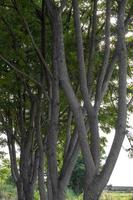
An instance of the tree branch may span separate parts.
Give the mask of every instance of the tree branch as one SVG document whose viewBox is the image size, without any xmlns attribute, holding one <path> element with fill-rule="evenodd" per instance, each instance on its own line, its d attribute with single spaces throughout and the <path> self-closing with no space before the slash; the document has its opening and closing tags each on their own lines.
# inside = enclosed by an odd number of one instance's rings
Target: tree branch
<svg viewBox="0 0 133 200">
<path fill-rule="evenodd" d="M 64 9 L 67 3 L 67 0 L 61 0 L 61 5 L 59 9 L 59 10 L 61 13 Z"/>
<path fill-rule="evenodd" d="M 26 20 L 21 11 L 20 5 L 18 4 L 16 0 L 12 0 L 13 2 L 14 7 L 15 5 L 16 10 L 21 18 L 26 29 L 29 35 L 29 36 L 31 39 L 32 44 L 36 52 L 39 59 L 44 66 L 50 77 L 52 80 L 52 74 L 47 63 L 46 62 L 41 52 L 37 46 L 34 39 L 29 27 L 29 26 Z"/>
<path fill-rule="evenodd" d="M 98 78 L 96 91 L 95 104 L 95 109 L 97 110 L 99 107 L 101 96 L 102 91 L 101 91 L 104 79 L 108 65 L 109 61 L 110 51 L 110 24 L 111 8 L 111 0 L 106 0 L 106 15 L 105 30 L 105 46 L 104 55 L 104 59 L 100 74 Z"/>
<path fill-rule="evenodd" d="M 53 13 L 56 7 L 52 0 L 45 0 L 49 11 L 52 17 L 53 17 Z"/>
<path fill-rule="evenodd" d="M 72 87 L 69 79 L 68 74 L 65 57 L 64 43 L 63 34 L 62 24 L 60 15 L 55 16 L 55 17 L 50 20 L 53 20 L 52 24 L 54 41 L 54 48 L 56 48 L 57 55 L 56 59 L 58 68 L 59 77 L 61 85 L 62 86 L 69 103 L 71 109 L 74 115 L 74 116 L 78 130 L 80 143 L 84 158 L 85 162 L 86 168 L 88 171 L 88 175 L 90 178 L 94 175 L 95 171 L 95 165 L 91 154 L 90 149 L 88 142 L 87 133 L 85 125 L 83 113 L 77 98 Z"/>
<path fill-rule="evenodd" d="M 97 17 L 97 1 L 99 0 L 94 0 L 93 7 L 93 13 L 92 24 L 92 28 L 90 40 L 89 49 L 88 67 L 88 71 L 87 73 L 88 77 L 87 82 L 88 80 L 88 88 L 89 94 L 91 97 L 92 85 L 93 83 L 94 63 L 95 50 L 96 44 L 96 33 Z"/>
<path fill-rule="evenodd" d="M 73 114 L 70 110 L 68 116 L 67 128 L 66 133 L 66 140 L 64 150 L 64 157 L 65 157 L 68 150 L 69 144 L 70 144 L 71 132 L 71 126 Z"/>
<path fill-rule="evenodd" d="M 127 108 L 126 99 L 127 91 L 126 86 L 127 66 L 127 52 L 125 38 L 125 33 L 124 20 L 125 14 L 126 0 L 118 1 L 118 14 L 117 29 L 118 43 L 118 47 L 119 75 L 119 89 L 118 112 L 118 116 L 116 128 L 115 135 L 111 149 L 108 157 L 100 175 L 95 181 L 95 185 L 99 184 L 97 188 L 100 191 L 102 191 L 102 188 L 106 185 L 113 170 L 117 160 L 123 142 L 126 134 L 126 128 Z"/>
<path fill-rule="evenodd" d="M 90 112 L 92 109 L 91 103 L 89 99 L 87 84 L 86 74 L 85 65 L 84 57 L 83 42 L 81 28 L 80 22 L 80 18 L 79 15 L 80 17 L 79 9 L 78 5 L 77 0 L 73 0 L 72 2 L 73 2 L 74 21 L 75 31 L 76 38 L 77 50 L 77 56 L 79 67 L 80 82 L 80 86 L 82 94 L 83 94 L 83 98 L 87 112 Z"/>
<path fill-rule="evenodd" d="M 10 67 L 19 75 L 23 76 L 24 78 L 30 80 L 38 86 L 41 87 L 41 84 L 33 78 L 32 77 L 28 75 L 24 72 L 18 69 L 15 65 L 10 62 L 4 57 L 0 54 L 0 58 Z"/>
<path fill-rule="evenodd" d="M 127 106 L 127 108 L 130 108 L 131 104 L 132 106 L 133 100 L 133 96 L 128 103 Z"/>
<path fill-rule="evenodd" d="M 81 92 L 83 96 L 84 106 L 86 108 L 90 124 L 90 128 L 92 137 L 92 153 L 94 161 L 97 167 L 99 164 L 100 153 L 99 142 L 99 136 L 98 123 L 97 118 L 92 107 L 91 103 L 87 86 L 87 81 L 85 67 L 84 55 L 83 46 L 83 42 L 81 30 L 80 19 L 79 15 L 80 16 L 78 4 L 76 0 L 73 0 L 73 6 L 74 18 L 75 32 L 76 36 L 77 52 L 77 56 L 79 67 L 80 80 L 80 84 Z"/>
<path fill-rule="evenodd" d="M 114 66 L 117 60 L 118 54 L 117 45 L 117 43 L 111 60 L 107 68 L 106 75 L 105 75 L 101 91 L 102 91 L 101 96 L 101 98 L 99 102 L 100 102 L 99 104 L 99 106 L 104 96 L 105 95 L 108 88 L 109 82 L 111 78 L 114 68 Z M 126 31 L 128 26 L 130 22 L 131 14 L 133 12 L 129 12 L 127 17 L 124 22 L 125 30 Z"/>
</svg>

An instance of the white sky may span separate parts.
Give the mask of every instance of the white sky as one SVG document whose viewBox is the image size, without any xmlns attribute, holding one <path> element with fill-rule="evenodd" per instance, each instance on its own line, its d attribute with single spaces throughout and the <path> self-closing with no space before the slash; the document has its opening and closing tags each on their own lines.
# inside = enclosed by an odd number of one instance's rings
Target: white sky
<svg viewBox="0 0 133 200">
<path fill-rule="evenodd" d="M 112 174 L 110 179 L 108 183 L 109 184 L 111 184 L 115 186 L 133 186 L 133 157 L 131 160 L 128 156 L 128 154 L 124 149 L 124 148 L 129 147 L 129 143 L 127 138 L 126 137 L 118 159 L 115 167 Z M 109 149 L 111 145 L 113 139 L 114 133 L 112 132 L 108 137 L 108 141 L 107 152 L 109 152 Z M 130 120 L 130 124 L 132 127 L 133 123 L 133 115 L 132 113 Z M 133 129 L 131 129 L 130 130 L 133 134 Z"/>
</svg>

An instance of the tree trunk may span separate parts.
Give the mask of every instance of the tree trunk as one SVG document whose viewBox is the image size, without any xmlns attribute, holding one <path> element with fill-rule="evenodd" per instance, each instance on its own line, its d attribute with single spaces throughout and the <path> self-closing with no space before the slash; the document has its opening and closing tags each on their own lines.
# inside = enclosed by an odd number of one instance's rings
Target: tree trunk
<svg viewBox="0 0 133 200">
<path fill-rule="evenodd" d="M 85 190 L 84 193 L 83 199 L 86 200 L 99 200 L 100 199 L 100 195 L 99 190 L 95 187 L 94 189 L 92 185 L 93 190 L 92 188 L 92 190 Z"/>
<path fill-rule="evenodd" d="M 25 185 L 24 188 L 24 196 L 25 196 L 24 200 L 34 200 L 34 192 L 33 185 Z"/>
<path fill-rule="evenodd" d="M 23 185 L 22 181 L 20 180 L 18 180 L 17 184 L 16 182 L 17 190 L 17 194 L 18 200 L 34 200 L 34 186 L 29 184 Z"/>
<path fill-rule="evenodd" d="M 47 190 L 48 200 L 52 200 L 53 198 L 52 187 L 50 177 L 50 173 L 48 168 L 47 175 Z"/>
<path fill-rule="evenodd" d="M 42 151 L 42 154 L 40 156 L 39 166 L 38 173 L 38 188 L 40 196 L 40 200 L 47 200 L 47 197 L 45 187 L 44 172 L 44 154 Z"/>
<path fill-rule="evenodd" d="M 65 191 L 60 189 L 58 191 L 58 199 L 56 200 L 65 200 Z"/>
<path fill-rule="evenodd" d="M 85 195 L 84 196 L 84 200 L 99 200 L 99 197 L 97 196 L 91 196 L 87 194 Z"/>
<path fill-rule="evenodd" d="M 16 184 L 17 188 L 17 194 L 18 200 L 25 200 L 24 195 L 23 186 L 22 182 L 18 181 Z"/>
</svg>

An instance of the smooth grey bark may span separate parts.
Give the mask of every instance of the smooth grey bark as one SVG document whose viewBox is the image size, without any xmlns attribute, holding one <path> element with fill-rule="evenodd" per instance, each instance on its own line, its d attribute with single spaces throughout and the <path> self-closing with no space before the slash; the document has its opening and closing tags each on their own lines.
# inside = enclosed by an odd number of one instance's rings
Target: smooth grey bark
<svg viewBox="0 0 133 200">
<path fill-rule="evenodd" d="M 37 98 L 36 96 L 36 103 L 35 101 L 36 107 L 36 112 L 35 121 L 36 139 L 38 146 L 38 153 L 39 151 L 38 156 L 39 161 L 38 170 L 38 188 L 40 196 L 40 200 L 45 200 L 47 199 L 46 188 L 44 177 L 44 172 L 45 156 L 44 147 L 43 142 L 41 130 L 41 97 Z M 42 95 L 40 91 L 40 95 L 38 96 Z"/>
<path fill-rule="evenodd" d="M 94 110 L 91 103 L 91 99 L 89 98 L 89 94 L 87 84 L 87 79 L 86 74 L 84 57 L 83 42 L 81 30 L 80 17 L 80 13 L 78 5 L 78 2 L 75 0 L 73 0 L 74 21 L 75 32 L 77 48 L 77 58 L 79 66 L 79 70 L 80 84 L 81 92 L 83 95 L 84 106 L 86 109 L 88 116 L 90 126 L 91 138 L 91 151 L 95 164 L 97 171 L 98 171 L 100 160 L 100 143 L 99 136 L 98 123 L 98 119 L 97 114 Z"/>
<path fill-rule="evenodd" d="M 91 3 L 93 3 L 92 6 L 93 12 L 92 16 L 92 20 L 91 31 L 88 43 L 89 45 L 89 52 L 88 65 L 87 80 L 88 84 L 88 88 L 89 96 L 91 96 L 92 90 L 92 86 L 94 79 L 94 74 L 93 76 L 94 70 L 94 60 L 96 48 L 96 35 L 97 19 L 97 10 L 98 4 L 97 6 L 98 0 L 95 0 Z"/>
<path fill-rule="evenodd" d="M 122 106 L 126 107 L 125 96 L 126 98 L 126 92 L 122 93 L 121 89 L 120 88 L 124 88 L 124 92 L 125 90 L 125 84 L 126 70 L 124 70 L 122 74 L 121 72 L 122 66 L 126 68 L 127 64 L 125 60 L 124 62 L 124 66 L 122 62 L 119 63 L 120 69 L 119 86 L 119 92 L 118 115 L 119 126 L 116 127 L 116 135 L 109 156 L 103 169 L 100 175 L 93 176 L 95 175 L 95 167 L 93 162 L 91 170 L 92 169 L 94 173 L 90 176 L 91 178 L 87 184 L 89 185 L 85 188 L 84 194 L 84 198 L 85 200 L 92 199 L 98 199 L 111 174 L 117 159 L 124 137 L 125 132 L 121 128 L 123 125 L 125 130 L 126 112 L 125 108 L 122 113 L 121 115 L 120 111 L 120 107 Z M 91 154 L 88 149 L 88 146 L 84 140 L 86 136 L 86 131 L 84 125 L 83 116 L 78 102 L 71 86 L 67 71 L 67 67 L 66 66 L 64 48 L 63 35 L 61 19 L 61 15 L 59 14 L 55 11 L 54 14 L 54 20 L 53 18 L 54 23 L 53 30 L 54 34 L 56 37 L 56 44 L 58 47 L 58 56 L 60 56 L 60 61 L 58 66 L 60 81 L 67 97 L 77 125 L 79 135 L 79 139 L 83 155 L 85 160 L 87 173 L 86 174 L 89 180 L 89 176 L 88 171 L 90 170 L 90 166 L 86 165 L 91 161 L 86 159 L 89 154 L 91 159 Z M 107 52 L 103 66 L 103 72 L 101 77 L 102 81 L 104 81 L 104 77 L 106 73 L 109 57 L 109 47 L 107 46 L 108 51 Z M 109 16 L 107 15 L 106 35 L 107 45 L 109 44 L 109 22 L 110 14 Z M 107 1 L 107 13 L 110 8 L 110 6 L 109 1 Z M 77 47 L 81 50 L 78 52 L 81 52 L 83 46 L 79 46 Z M 123 115 L 123 123 L 119 118 L 121 118 L 121 120 Z M 123 57 L 126 55 L 124 51 Z M 82 132 L 82 136 L 81 137 L 80 132 Z M 120 49 L 117 51 L 121 52 Z M 120 37 L 118 33 L 118 38 Z M 76 37 L 82 37 L 80 36 L 76 35 L 78 36 Z M 81 58 L 80 62 L 83 60 Z M 79 63 L 82 65 L 84 63 Z M 123 23 L 124 25 L 124 21 L 123 19 Z M 114 58 L 112 62 L 114 62 Z M 118 19 L 120 20 L 119 16 Z M 122 23 L 121 26 L 123 26 Z M 85 152 L 86 150 L 87 154 Z M 118 28 L 119 30 L 119 25 Z"/>
<path fill-rule="evenodd" d="M 74 114 L 70 111 L 69 110 L 68 119 L 67 125 L 66 136 L 66 140 L 64 150 L 64 160 L 65 158 L 65 157 L 67 153 L 69 147 L 71 136 L 71 126 L 73 115 Z"/>
<path fill-rule="evenodd" d="M 64 44 L 63 39 L 62 24 L 61 19 L 61 15 L 58 11 L 55 8 L 51 15 L 52 27 L 53 31 L 54 43 L 54 48 L 56 48 L 56 53 L 58 64 L 58 69 L 59 79 L 62 86 L 69 101 L 70 105 L 71 108 L 74 114 L 76 121 L 78 132 L 80 131 L 79 138 L 79 140 L 81 144 L 84 156 L 86 161 L 86 165 L 88 165 L 91 169 L 91 174 L 89 170 L 88 173 L 91 178 L 92 177 L 95 170 L 95 166 L 92 158 L 87 140 L 87 134 L 85 124 L 83 119 L 84 119 L 79 103 L 70 84 L 67 72 L 65 59 Z M 52 9 L 52 8 L 50 3 L 49 1 L 47 5 L 50 6 L 50 13 Z M 80 120 L 82 122 L 79 124 Z M 61 190 L 59 190 L 59 192 L 60 194 Z M 59 195 L 58 194 L 58 199 L 59 197 Z"/>
<path fill-rule="evenodd" d="M 107 91 L 109 84 L 109 82 L 111 78 L 112 74 L 114 70 L 114 67 L 118 58 L 118 48 L 117 43 L 116 43 L 114 51 L 112 56 L 108 64 L 108 65 L 104 79 L 102 86 L 100 99 L 99 100 L 99 104 L 97 101 L 97 109 L 99 109 L 101 103 Z M 130 24 L 131 16 L 131 12 L 132 8 L 131 8 L 124 22 L 125 30 L 126 32 L 128 28 L 128 26 L 129 22 Z"/>
<path fill-rule="evenodd" d="M 110 25 L 111 9 L 111 4 L 112 4 L 111 0 L 107 0 L 106 3 L 106 13 L 105 30 L 105 37 L 104 41 L 105 43 L 104 56 L 102 68 L 100 72 L 100 74 L 98 78 L 96 90 L 95 105 L 95 109 L 97 109 L 98 111 L 99 106 L 101 102 L 100 103 L 101 97 L 102 87 L 104 79 L 107 69 L 109 63 L 110 51 L 110 29 L 111 23 Z"/>
<path fill-rule="evenodd" d="M 47 171 L 47 192 L 48 200 L 53 200 L 53 195 L 51 181 L 49 172 L 49 168 Z"/>
<path fill-rule="evenodd" d="M 17 191 L 17 196 L 18 200 L 24 200 L 25 199 L 23 189 L 23 185 L 21 181 L 22 180 L 18 180 L 18 183 L 16 183 Z"/>
<path fill-rule="evenodd" d="M 56 44 L 56 39 L 54 36 L 53 41 L 53 62 L 52 60 L 53 68 L 53 78 L 51 88 L 51 93 L 52 91 L 51 97 L 50 116 L 49 127 L 48 131 L 47 146 L 47 154 L 49 173 L 50 181 L 52 189 L 53 197 L 54 200 L 58 199 L 58 179 L 57 160 L 57 142 L 59 130 L 59 84 L 58 69 L 59 58 L 57 54 L 58 54 L 58 50 Z"/>
<path fill-rule="evenodd" d="M 95 171 L 95 167 L 94 163 L 90 150 L 89 145 L 87 141 L 87 135 L 84 120 L 82 119 L 84 119 L 80 105 L 75 95 L 69 80 L 66 66 L 64 50 L 63 34 L 62 29 L 62 25 L 61 18 L 60 14 L 57 13 L 54 18 L 54 26 L 53 28 L 54 34 L 56 38 L 56 44 L 58 48 L 58 56 L 60 59 L 59 66 L 58 64 L 59 77 L 61 84 L 67 97 L 72 111 L 73 111 L 76 123 L 78 130 L 79 135 L 79 139 L 81 147 L 85 161 L 86 165 L 87 166 L 91 168 L 91 174 L 88 170 L 88 172 L 91 177 L 94 171 Z"/>
<path fill-rule="evenodd" d="M 39 156 L 39 160 L 38 175 L 38 187 L 40 196 L 40 200 L 47 200 L 46 185 L 45 186 L 44 173 L 44 162 L 45 156 L 43 152 L 41 152 Z"/>
<path fill-rule="evenodd" d="M 126 93 L 126 85 L 127 65 L 127 52 L 125 40 L 125 29 L 124 24 L 125 8 L 126 2 L 125 0 L 123 1 L 118 1 L 118 20 L 117 25 L 118 45 L 118 51 L 119 71 L 119 90 L 118 111 L 118 116 L 116 130 L 115 137 L 108 157 L 100 175 L 96 177 L 88 188 L 88 196 L 87 194 L 87 190 L 84 196 L 84 200 L 96 199 L 101 193 L 103 189 L 107 183 L 116 163 L 122 144 L 125 137 L 126 131 L 126 120 L 127 114 Z"/>
</svg>

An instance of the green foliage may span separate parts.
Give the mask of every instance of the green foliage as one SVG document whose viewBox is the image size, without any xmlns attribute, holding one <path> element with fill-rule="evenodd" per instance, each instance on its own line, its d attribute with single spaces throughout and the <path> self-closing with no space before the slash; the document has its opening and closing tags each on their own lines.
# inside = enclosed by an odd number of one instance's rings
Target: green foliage
<svg viewBox="0 0 133 200">
<path fill-rule="evenodd" d="M 2 159 L 2 161 L 0 165 L 0 181 L 2 185 L 11 185 L 9 184 L 13 185 L 14 185 L 14 184 L 11 174 L 10 162 L 9 159 Z"/>
<path fill-rule="evenodd" d="M 34 200 L 39 200 L 39 192 L 37 190 L 34 194 Z"/>
<path fill-rule="evenodd" d="M 7 200 L 14 200 L 16 196 L 16 190 L 11 174 L 10 164 L 8 159 L 3 159 L 1 164 L 0 167 L 0 197 L 1 199 L 4 198 Z"/>
<path fill-rule="evenodd" d="M 78 195 L 82 193 L 83 191 L 83 185 L 85 184 L 83 184 L 85 173 L 85 167 L 84 163 L 83 158 L 80 154 L 79 156 L 76 163 L 74 170 L 71 177 L 69 186 L 74 192 L 74 193 Z"/>
<path fill-rule="evenodd" d="M 4 185 L 0 186 L 0 199 L 4 198 L 6 200 L 15 200 L 16 198 L 16 190 L 14 186 L 7 184 L 9 185 Z"/>
<path fill-rule="evenodd" d="M 66 200 L 82 200 L 83 198 L 82 194 L 80 195 L 76 195 L 71 189 L 67 189 L 66 194 Z"/>
<path fill-rule="evenodd" d="M 4 198 L 8 200 L 15 200 L 16 198 L 16 190 L 15 185 L 12 178 L 11 174 L 10 163 L 8 159 L 2 159 L 2 163 L 0 165 L 0 199 Z"/>
</svg>

